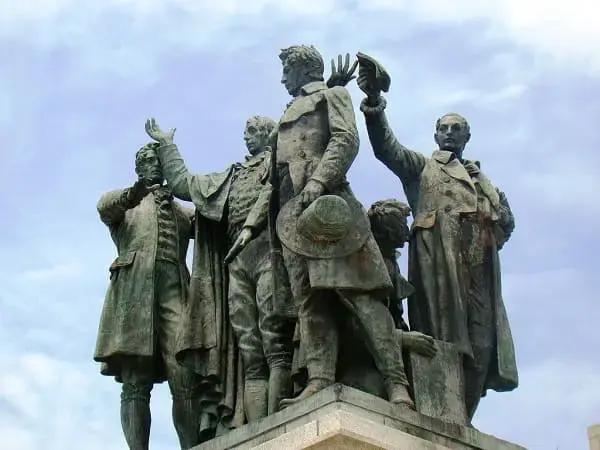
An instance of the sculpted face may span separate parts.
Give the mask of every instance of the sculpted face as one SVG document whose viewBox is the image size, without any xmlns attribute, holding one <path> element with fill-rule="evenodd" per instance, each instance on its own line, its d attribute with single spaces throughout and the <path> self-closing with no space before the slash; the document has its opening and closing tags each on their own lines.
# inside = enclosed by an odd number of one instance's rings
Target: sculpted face
<svg viewBox="0 0 600 450">
<path fill-rule="evenodd" d="M 466 145 L 470 138 L 470 133 L 468 124 L 464 118 L 456 114 L 447 114 L 438 120 L 435 133 L 434 138 L 441 151 L 450 151 L 460 158 Z"/>
<path fill-rule="evenodd" d="M 287 61 L 283 61 L 283 72 L 281 82 L 285 87 L 289 94 L 294 97 L 298 96 L 301 88 L 310 81 L 307 77 L 306 70 L 300 63 L 291 64 Z"/>
<path fill-rule="evenodd" d="M 244 133 L 244 140 L 246 144 L 248 151 L 251 155 L 255 155 L 263 151 L 265 145 L 264 138 L 255 123 L 248 121 L 245 128 Z"/>
<path fill-rule="evenodd" d="M 159 184 L 163 184 L 164 178 L 158 154 L 154 146 L 145 146 L 140 150 L 136 156 L 136 172 L 141 180 L 142 179 L 147 181 L 148 185 Z"/>
</svg>

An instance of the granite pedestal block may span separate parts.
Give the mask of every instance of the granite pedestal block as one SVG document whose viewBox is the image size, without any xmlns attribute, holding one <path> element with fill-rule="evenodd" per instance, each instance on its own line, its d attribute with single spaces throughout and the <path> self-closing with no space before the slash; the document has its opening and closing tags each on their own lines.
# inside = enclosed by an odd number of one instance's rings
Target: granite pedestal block
<svg viewBox="0 0 600 450">
<path fill-rule="evenodd" d="M 194 448 L 193 450 L 253 449 L 257 450 L 334 449 L 345 450 L 349 449 L 372 450 L 380 449 L 395 450 L 525 450 L 522 447 L 480 432 L 472 428 L 430 417 L 390 403 L 382 399 L 342 385 L 336 384 L 291 407 L 256 422 L 244 426 Z"/>
</svg>

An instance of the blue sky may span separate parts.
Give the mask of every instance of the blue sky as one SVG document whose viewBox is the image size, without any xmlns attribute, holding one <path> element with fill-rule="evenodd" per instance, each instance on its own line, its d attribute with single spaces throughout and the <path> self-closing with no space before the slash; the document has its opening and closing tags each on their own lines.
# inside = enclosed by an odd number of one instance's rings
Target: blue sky
<svg viewBox="0 0 600 450">
<path fill-rule="evenodd" d="M 339 53 L 362 51 L 379 58 L 393 78 L 387 109 L 396 134 L 406 146 L 430 154 L 434 121 L 448 110 L 462 113 L 471 123 L 472 139 L 467 150 L 469 157 L 480 159 L 487 175 L 507 193 L 516 217 L 516 231 L 502 253 L 504 295 L 516 343 L 521 385 L 515 393 L 491 394 L 483 402 L 475 424 L 482 430 L 534 449 L 586 450 L 586 426 L 600 421 L 598 304 L 594 281 L 599 268 L 596 227 L 600 218 L 598 165 L 600 144 L 600 33 L 593 1 L 562 2 L 507 0 L 403 1 L 269 0 L 207 2 L 203 0 L 103 0 L 0 0 L 0 135 L 3 145 L 0 169 L 0 246 L 4 256 L 0 265 L 0 440 L 10 450 L 126 449 L 119 424 L 119 385 L 100 374 L 92 356 L 100 311 L 108 279 L 107 267 L 116 255 L 107 231 L 99 220 L 94 206 L 103 191 L 129 186 L 134 180 L 133 154 L 145 142 L 144 121 L 153 115 L 164 128 L 177 126 L 176 140 L 191 170 L 203 173 L 222 169 L 245 154 L 242 132 L 247 117 L 258 113 L 278 119 L 289 98 L 280 81 L 279 48 L 294 44 L 316 44 L 327 60 Z M 361 95 L 354 83 L 351 88 L 363 144 L 349 177 L 356 193 L 366 206 L 378 198 L 403 197 L 399 181 L 373 157 L 358 106 Z M 177 448 L 166 384 L 154 389 L 152 447 L 157 450 Z"/>
</svg>

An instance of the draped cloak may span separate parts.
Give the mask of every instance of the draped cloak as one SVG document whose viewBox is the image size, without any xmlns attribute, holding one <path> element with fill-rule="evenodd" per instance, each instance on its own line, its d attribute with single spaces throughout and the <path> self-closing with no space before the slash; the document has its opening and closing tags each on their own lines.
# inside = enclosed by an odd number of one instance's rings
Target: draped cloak
<svg viewBox="0 0 600 450">
<path fill-rule="evenodd" d="M 228 303 L 228 273 L 223 261 L 229 245 L 222 219 L 225 212 L 233 171 L 232 166 L 223 172 L 201 175 L 190 175 L 188 182 L 191 199 L 196 209 L 194 249 L 191 279 L 188 300 L 177 339 L 176 358 L 183 365 L 193 370 L 202 380 L 203 413 L 201 419 L 201 432 L 208 432 L 216 428 L 218 433 L 244 424 L 242 370 L 240 357 L 229 320 Z"/>
</svg>

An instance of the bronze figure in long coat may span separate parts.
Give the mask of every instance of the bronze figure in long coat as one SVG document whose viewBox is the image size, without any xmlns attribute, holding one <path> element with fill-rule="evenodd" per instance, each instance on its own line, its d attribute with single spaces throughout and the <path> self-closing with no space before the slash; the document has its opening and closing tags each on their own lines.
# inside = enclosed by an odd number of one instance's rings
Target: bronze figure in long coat
<svg viewBox="0 0 600 450">
<path fill-rule="evenodd" d="M 435 137 L 439 148 L 429 157 L 408 149 L 399 143 L 389 125 L 384 111 L 386 104 L 380 92 L 389 88 L 389 78 L 382 67 L 372 59 L 360 54 L 359 85 L 367 95 L 361 104 L 374 153 L 401 181 L 414 216 L 409 253 L 409 281 L 417 291 L 409 298 L 408 310 L 411 329 L 417 330 L 441 340 L 454 343 L 465 358 L 466 403 L 468 414 L 472 418 L 480 399 L 487 389 L 507 391 L 517 388 L 518 380 L 513 341 L 501 291 L 498 251 L 508 239 L 514 227 L 514 219 L 505 195 L 492 185 L 481 169 L 479 162 L 463 159 L 462 152 L 470 136 L 469 124 L 458 114 L 448 114 L 437 120 Z"/>
<path fill-rule="evenodd" d="M 94 359 L 102 364 L 102 374 L 113 376 L 122 383 L 121 421 L 128 446 L 133 449 L 147 448 L 150 428 L 150 394 L 153 384 L 167 380 L 173 397 L 173 420 L 183 449 L 200 444 L 197 423 L 200 415 L 197 381 L 192 372 L 179 365 L 175 358 L 176 339 L 186 300 L 190 277 L 186 264 L 188 244 L 192 234 L 193 210 L 174 201 L 168 187 L 164 186 L 155 144 L 148 144 L 136 154 L 136 169 L 139 179 L 132 187 L 108 192 L 99 200 L 97 208 L 101 219 L 108 227 L 118 255 L 109 268 L 110 281 L 101 316 Z"/>
<path fill-rule="evenodd" d="M 283 256 L 294 301 L 298 307 L 299 325 L 302 344 L 305 348 L 308 384 L 298 397 L 281 401 L 284 406 L 300 401 L 335 381 L 337 354 L 340 343 L 334 309 L 342 303 L 358 317 L 369 347 L 386 383 L 388 397 L 391 401 L 413 405 L 406 389 L 407 382 L 400 361 L 400 351 L 394 337 L 393 320 L 383 301 L 392 286 L 384 261 L 372 235 L 367 229 L 363 245 L 351 254 L 325 256 L 320 254 L 309 256 L 289 247 L 289 239 L 294 240 L 294 232 L 285 238 L 286 230 L 294 228 L 303 210 L 318 198 L 326 194 L 332 194 L 344 199 L 357 216 L 352 219 L 368 221 L 366 213 L 354 196 L 346 179 L 346 174 L 357 154 L 359 141 L 351 99 L 346 89 L 340 86 L 329 88 L 323 80 L 323 59 L 315 48 L 306 46 L 293 46 L 282 51 L 280 57 L 283 64 L 283 83 L 294 98 L 281 118 L 273 144 L 277 165 L 276 174 L 281 211 L 277 220 L 277 232 L 283 244 Z M 353 236 L 356 230 L 350 229 L 347 236 Z M 265 189 L 273 189 L 272 185 L 266 185 Z"/>
</svg>

